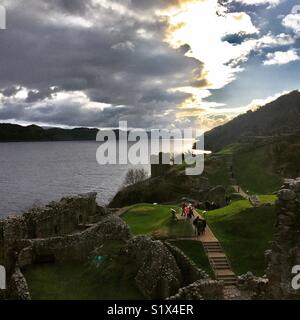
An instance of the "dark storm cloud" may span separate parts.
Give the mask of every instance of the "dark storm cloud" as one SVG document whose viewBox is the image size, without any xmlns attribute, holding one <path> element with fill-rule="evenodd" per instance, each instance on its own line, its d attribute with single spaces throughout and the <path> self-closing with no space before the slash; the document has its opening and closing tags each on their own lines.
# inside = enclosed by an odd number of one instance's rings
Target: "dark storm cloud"
<svg viewBox="0 0 300 320">
<path fill-rule="evenodd" d="M 200 75 L 199 62 L 183 55 L 190 49 L 185 45 L 176 51 L 163 42 L 164 24 L 159 20 L 153 20 L 154 16 L 139 18 L 140 10 L 148 10 L 158 5 L 165 5 L 165 1 L 128 1 L 127 12 L 122 12 L 108 6 L 92 5 L 91 1 L 75 0 L 53 0 L 49 1 L 31 0 L 21 3 L 17 0 L 6 1 L 8 14 L 8 29 L 0 34 L 0 89 L 4 96 L 13 96 L 18 85 L 27 88 L 28 95 L 24 102 L 3 100 L 0 106 L 0 118 L 70 125 L 101 126 L 115 126 L 120 118 L 132 121 L 131 127 L 137 123 L 141 126 L 153 126 L 162 122 L 161 115 L 169 109 L 173 109 L 186 98 L 186 94 L 170 92 L 171 88 L 189 86 L 196 70 Z M 55 93 L 61 91 L 79 91 L 83 92 L 94 102 L 110 103 L 111 107 L 98 112 L 82 107 L 78 101 L 60 102 L 55 99 Z M 46 99 L 48 105 L 41 107 L 36 104 Z M 118 3 L 124 5 L 125 1 L 108 1 L 108 3 Z M 169 118 L 164 121 L 173 121 Z"/>
<path fill-rule="evenodd" d="M 15 95 L 20 89 L 20 87 L 12 86 L 7 88 L 6 88 L 0 92 L 6 97 L 10 97 Z"/>
<path fill-rule="evenodd" d="M 45 99 L 46 98 L 51 98 L 53 93 L 60 91 L 58 87 L 55 88 L 46 88 L 42 90 L 38 91 L 32 91 L 32 90 L 28 92 L 28 95 L 25 101 L 29 103 L 30 103 Z"/>
<path fill-rule="evenodd" d="M 173 1 L 167 0 L 155 0 L 151 1 L 147 0 L 130 0 L 128 2 L 132 8 L 134 8 L 140 10 L 146 10 L 158 8 L 163 8 L 169 5 Z M 119 0 L 120 2 L 123 0 Z"/>
<path fill-rule="evenodd" d="M 90 1 L 74 0 L 47 0 L 47 4 L 51 7 L 55 9 L 65 11 L 68 13 L 72 13 L 81 14 L 86 13 L 86 12 L 91 6 L 92 5 L 88 2 Z"/>
</svg>

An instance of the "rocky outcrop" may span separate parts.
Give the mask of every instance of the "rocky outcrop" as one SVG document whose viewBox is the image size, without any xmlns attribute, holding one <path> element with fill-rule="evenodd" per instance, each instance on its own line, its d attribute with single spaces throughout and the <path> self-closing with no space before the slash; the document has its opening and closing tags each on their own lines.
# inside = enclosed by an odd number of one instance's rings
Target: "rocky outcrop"
<svg viewBox="0 0 300 320">
<path fill-rule="evenodd" d="M 223 300 L 224 297 L 223 292 L 223 284 L 221 281 L 217 281 L 208 279 L 204 280 L 199 280 L 193 283 L 186 287 L 180 288 L 177 294 L 168 298 L 168 300 Z"/>
<path fill-rule="evenodd" d="M 17 300 L 31 300 L 31 298 L 26 280 L 19 267 L 17 267 L 15 271 L 11 277 L 9 287 L 9 293 L 10 299 Z"/>
<path fill-rule="evenodd" d="M 161 241 L 156 241 L 147 236 L 137 236 L 130 240 L 125 250 L 126 253 L 133 259 L 134 259 L 137 265 L 138 271 L 135 279 L 137 286 L 146 299 L 159 299 L 166 298 L 174 294 L 179 290 L 181 282 L 181 274 L 179 269 L 173 256 Z"/>
<path fill-rule="evenodd" d="M 238 277 L 238 286 L 241 291 L 246 291 L 252 300 L 261 300 L 266 299 L 268 280 L 266 277 L 257 277 L 255 276 L 250 272 L 247 273 Z"/>
<path fill-rule="evenodd" d="M 292 274 L 293 267 L 300 264 L 300 177 L 295 180 L 286 180 L 284 185 L 278 193 L 278 199 L 276 203 L 277 213 L 277 220 L 275 228 L 275 233 L 271 251 L 269 251 L 267 255 L 269 262 L 267 270 L 267 276 L 269 280 L 267 293 L 269 298 L 274 299 L 300 299 L 300 290 L 293 289 L 292 284 L 292 280 L 295 275 Z"/>
</svg>

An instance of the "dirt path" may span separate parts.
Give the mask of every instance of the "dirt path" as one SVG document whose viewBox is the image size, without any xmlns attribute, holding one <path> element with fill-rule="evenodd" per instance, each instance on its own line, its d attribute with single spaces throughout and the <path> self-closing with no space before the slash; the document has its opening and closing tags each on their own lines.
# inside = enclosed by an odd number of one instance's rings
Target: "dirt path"
<svg viewBox="0 0 300 320">
<path fill-rule="evenodd" d="M 249 195 L 245 192 L 244 192 L 240 186 L 236 185 L 232 185 L 232 186 L 236 192 L 240 194 L 243 198 L 248 199 L 249 199 Z"/>
</svg>

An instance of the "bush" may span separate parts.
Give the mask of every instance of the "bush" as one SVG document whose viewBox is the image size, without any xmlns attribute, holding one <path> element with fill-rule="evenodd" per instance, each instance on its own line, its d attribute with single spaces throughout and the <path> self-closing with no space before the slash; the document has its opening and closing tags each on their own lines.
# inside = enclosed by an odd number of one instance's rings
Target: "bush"
<svg viewBox="0 0 300 320">
<path fill-rule="evenodd" d="M 130 169 L 127 173 L 125 177 L 124 184 L 124 186 L 127 186 L 132 185 L 145 180 L 148 178 L 148 172 L 144 169 Z"/>
</svg>

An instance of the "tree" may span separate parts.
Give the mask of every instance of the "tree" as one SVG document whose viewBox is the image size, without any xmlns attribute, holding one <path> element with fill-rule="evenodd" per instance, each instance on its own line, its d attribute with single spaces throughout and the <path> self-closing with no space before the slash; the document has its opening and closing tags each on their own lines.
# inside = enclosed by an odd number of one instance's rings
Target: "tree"
<svg viewBox="0 0 300 320">
<path fill-rule="evenodd" d="M 125 177 L 124 184 L 126 186 L 132 185 L 145 180 L 148 178 L 148 173 L 145 169 L 141 168 L 143 169 L 130 169 L 127 173 Z"/>
</svg>

